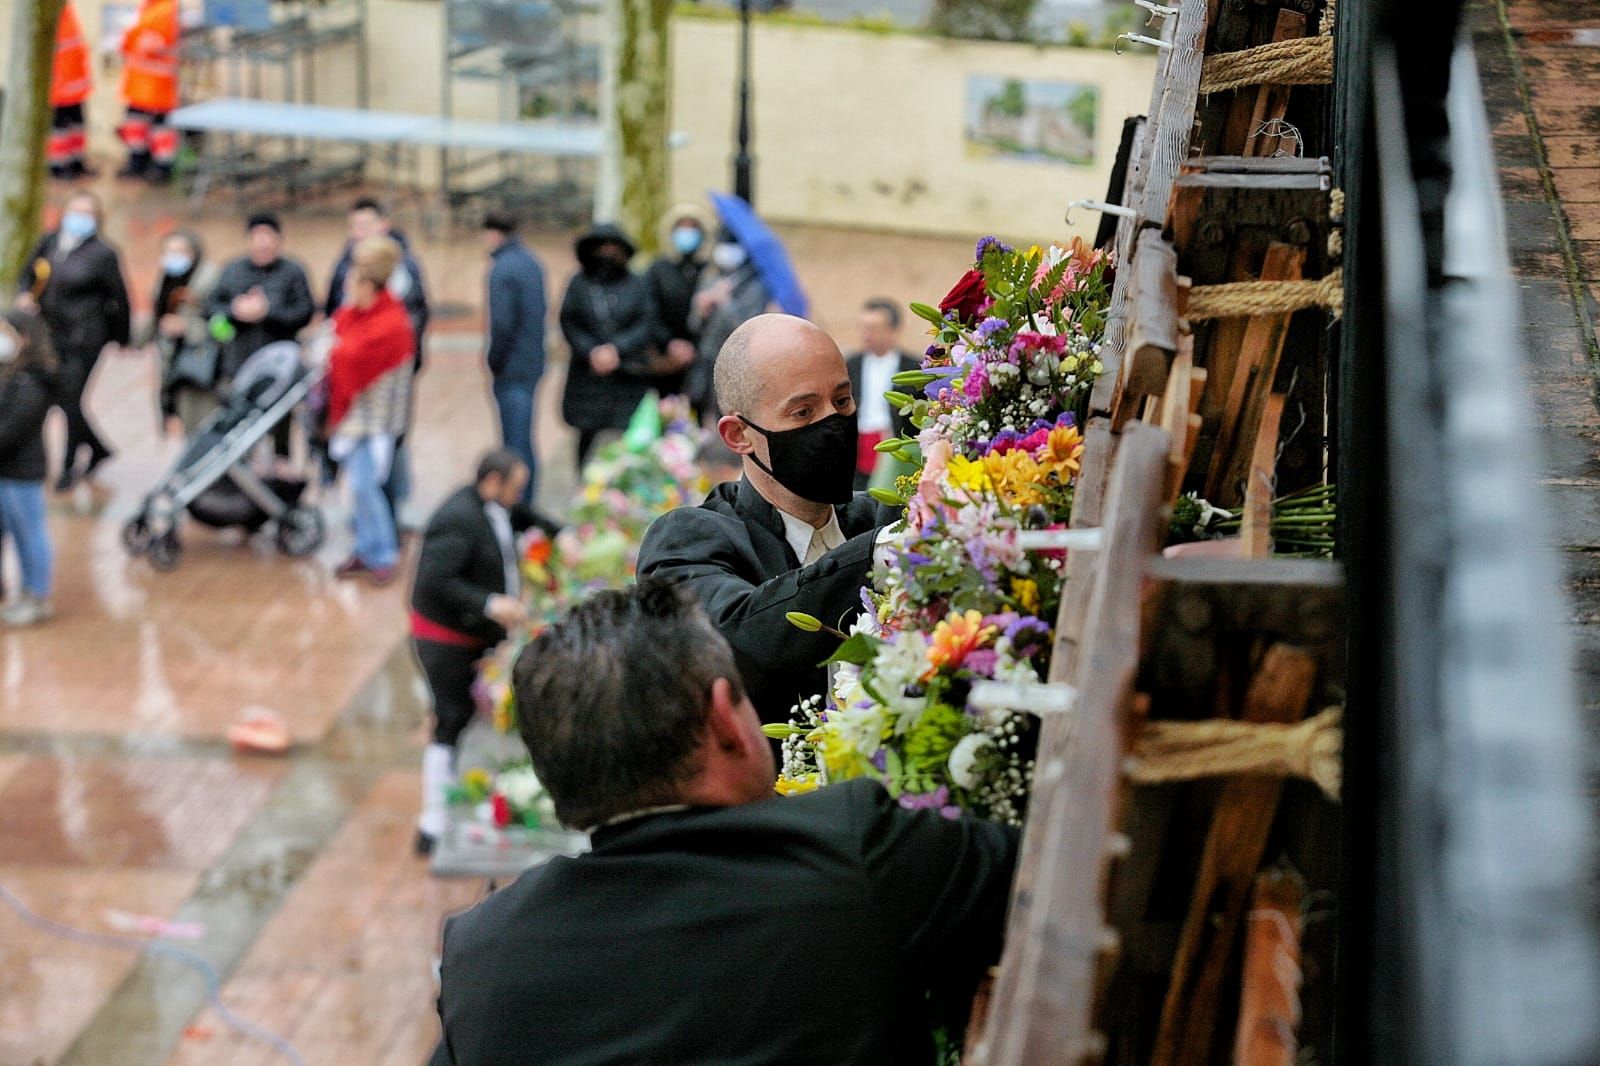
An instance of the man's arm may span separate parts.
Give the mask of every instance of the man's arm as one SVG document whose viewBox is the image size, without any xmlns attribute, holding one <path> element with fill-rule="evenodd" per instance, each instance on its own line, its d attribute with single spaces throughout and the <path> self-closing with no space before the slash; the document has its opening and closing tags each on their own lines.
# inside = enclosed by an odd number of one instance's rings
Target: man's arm
<svg viewBox="0 0 1600 1066">
<path fill-rule="evenodd" d="M 934 810 L 903 810 L 876 782 L 844 785 L 856 791 L 851 812 L 879 921 L 904 952 L 908 973 L 947 974 L 951 983 L 941 991 L 961 997 L 967 996 L 985 968 L 999 959 L 1020 835 L 1016 829 L 966 816 L 951 819 Z"/>
<path fill-rule="evenodd" d="M 127 346 L 131 336 L 131 307 L 119 256 L 107 247 L 103 268 L 106 297 L 104 306 L 106 318 L 110 326 L 110 340 L 118 345 Z"/>
<path fill-rule="evenodd" d="M 315 313 L 315 307 L 308 280 L 303 269 L 292 262 L 282 304 L 270 302 L 263 323 L 271 331 L 292 336 L 309 324 Z"/>
<path fill-rule="evenodd" d="M 499 591 L 472 583 L 464 575 L 472 550 L 471 538 L 463 531 L 444 530 L 433 532 L 428 538 L 420 555 L 416 577 L 416 587 L 429 590 L 429 595 L 449 611 L 451 617 L 430 619 L 440 624 L 452 627 L 475 626 L 485 620 L 485 607 L 490 597 Z"/>
<path fill-rule="evenodd" d="M 510 270 L 497 262 L 490 272 L 488 290 L 490 330 L 486 359 L 492 373 L 498 377 L 506 369 L 521 322 L 519 287 Z"/>
<path fill-rule="evenodd" d="M 588 365 L 591 351 L 603 342 L 591 329 L 591 318 L 588 300 L 587 282 L 582 275 L 576 275 L 569 281 L 558 316 L 563 336 L 568 346 L 573 363 Z"/>
<path fill-rule="evenodd" d="M 814 668 L 837 648 L 838 640 L 827 633 L 806 633 L 792 626 L 784 616 L 791 611 L 809 614 L 836 628 L 860 607 L 860 592 L 870 571 L 876 528 L 855 536 L 814 563 L 758 582 L 745 576 L 758 568 L 754 559 L 730 540 L 716 516 L 690 507 L 666 514 L 649 529 L 639 554 L 639 576 L 655 575 L 681 580 L 692 590 L 715 625 L 736 651 L 777 671 Z"/>
<path fill-rule="evenodd" d="M 560 530 L 560 524 L 546 517 L 532 507 L 522 503 L 517 503 L 509 511 L 510 522 L 514 531 L 520 534 L 531 528 L 537 528 L 553 539 Z"/>
</svg>

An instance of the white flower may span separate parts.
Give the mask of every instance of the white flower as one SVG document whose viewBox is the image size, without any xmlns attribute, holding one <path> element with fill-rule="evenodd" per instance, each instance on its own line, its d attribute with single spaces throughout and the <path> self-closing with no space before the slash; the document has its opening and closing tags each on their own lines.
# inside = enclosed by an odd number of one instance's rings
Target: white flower
<svg viewBox="0 0 1600 1066">
<path fill-rule="evenodd" d="M 993 747 L 993 741 L 984 733 L 979 732 L 969 734 L 961 739 L 953 749 L 948 759 L 949 778 L 960 788 L 968 790 L 975 789 L 979 783 L 977 772 L 979 760 L 982 754 Z"/>
<path fill-rule="evenodd" d="M 866 706 L 852 706 L 832 712 L 829 718 L 829 727 L 864 758 L 870 758 L 881 746 L 886 723 L 886 713 L 884 708 L 874 703 Z"/>
<path fill-rule="evenodd" d="M 509 768 L 498 775 L 495 782 L 496 788 L 513 808 L 524 810 L 534 806 L 544 795 L 544 789 L 531 766 Z"/>
</svg>

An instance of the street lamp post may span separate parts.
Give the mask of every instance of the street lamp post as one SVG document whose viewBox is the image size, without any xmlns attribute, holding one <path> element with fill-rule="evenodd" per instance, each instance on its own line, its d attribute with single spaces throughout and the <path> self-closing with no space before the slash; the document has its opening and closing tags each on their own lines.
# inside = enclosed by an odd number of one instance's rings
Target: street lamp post
<svg viewBox="0 0 1600 1066">
<path fill-rule="evenodd" d="M 735 194 L 753 205 L 753 158 L 750 153 L 751 126 L 750 105 L 750 25 L 752 0 L 740 0 L 740 49 L 738 103 L 737 148 L 733 163 L 733 189 Z"/>
</svg>

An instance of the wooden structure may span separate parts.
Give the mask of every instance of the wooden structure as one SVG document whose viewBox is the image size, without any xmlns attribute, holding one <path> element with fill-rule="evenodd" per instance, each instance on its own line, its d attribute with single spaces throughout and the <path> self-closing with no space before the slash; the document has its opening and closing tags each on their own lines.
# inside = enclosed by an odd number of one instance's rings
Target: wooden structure
<svg viewBox="0 0 1600 1066">
<path fill-rule="evenodd" d="M 1112 243 L 1118 265 L 1103 354 L 1106 371 L 1093 394 L 1072 526 L 1104 529 L 1103 549 L 1070 555 L 1050 681 L 1075 690 L 1072 711 L 1045 718 L 1004 956 L 982 1019 L 969 1034 L 967 1061 L 992 1066 L 1103 1062 L 1159 1066 L 1293 1062 L 1301 1043 L 1324 1051 L 1331 1027 L 1332 923 L 1309 921 L 1303 902 L 1336 896 L 1344 630 L 1341 568 L 1331 561 L 1270 557 L 1273 496 L 1325 479 L 1326 331 L 1340 300 L 1336 197 L 1327 161 L 1300 152 L 1328 144 L 1318 83 L 1332 72 L 1332 26 L 1319 0 L 1235 4 L 1184 0 L 1165 25 L 1166 47 L 1146 123 L 1137 129 L 1119 200 L 1135 213 L 1118 221 Z M 1184 490 L 1245 511 L 1243 536 L 1224 545 L 1226 556 L 1164 554 L 1172 505 Z"/>
</svg>

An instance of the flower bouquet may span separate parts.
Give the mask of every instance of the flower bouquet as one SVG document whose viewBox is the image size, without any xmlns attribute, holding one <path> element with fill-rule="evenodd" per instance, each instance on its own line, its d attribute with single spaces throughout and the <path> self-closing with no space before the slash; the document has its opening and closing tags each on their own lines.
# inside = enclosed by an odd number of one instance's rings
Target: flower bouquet
<svg viewBox="0 0 1600 1066">
<path fill-rule="evenodd" d="M 933 338 L 920 370 L 897 376 L 889 400 L 919 428 L 916 438 L 895 438 L 879 446 L 921 470 L 875 496 L 907 510 L 862 596 L 864 609 L 830 661 L 830 691 L 796 707 L 790 723 L 766 730 L 782 741 L 784 757 L 778 791 L 790 794 L 861 775 L 879 778 L 903 806 L 970 811 L 1020 825 L 1031 777 L 1032 719 L 1007 712 L 981 713 L 967 705 L 972 682 L 989 679 L 1034 684 L 1046 675 L 1066 553 L 1023 551 L 1020 533 L 1065 526 L 1084 444 L 1078 426 L 1096 376 L 1109 296 L 1109 263 L 1081 243 L 1018 251 L 988 237 L 977 245 L 975 263 L 937 308 L 914 304 L 911 310 L 930 324 Z M 823 628 L 818 619 L 796 614 L 790 621 L 812 631 Z"/>
</svg>

